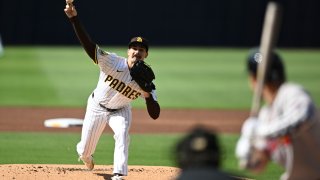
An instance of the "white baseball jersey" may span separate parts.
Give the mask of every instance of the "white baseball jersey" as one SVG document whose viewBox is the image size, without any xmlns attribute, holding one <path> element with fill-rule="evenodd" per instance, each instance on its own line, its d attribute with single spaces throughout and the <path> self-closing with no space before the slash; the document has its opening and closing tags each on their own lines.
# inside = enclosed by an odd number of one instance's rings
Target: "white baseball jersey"
<svg viewBox="0 0 320 180">
<path fill-rule="evenodd" d="M 96 57 L 94 61 L 100 67 L 100 73 L 97 86 L 94 90 L 92 95 L 90 95 L 88 99 L 86 115 L 85 116 L 82 131 L 81 140 L 77 145 L 77 151 L 80 157 L 86 158 L 94 154 L 94 152 L 99 139 L 107 123 L 110 126 L 114 133 L 115 144 L 114 155 L 114 168 L 113 173 L 119 173 L 125 175 L 128 173 L 128 164 L 129 131 L 131 123 L 131 109 L 130 102 L 141 96 L 143 96 L 142 91 L 138 84 L 132 80 L 126 58 L 120 57 L 115 54 L 105 52 L 97 46 L 96 51 Z M 156 99 L 155 89 L 151 93 L 151 94 L 156 102 Z"/>
<path fill-rule="evenodd" d="M 115 54 L 105 52 L 99 48 L 97 48 L 97 61 L 94 62 L 100 66 L 100 75 L 97 87 L 94 91 L 94 99 L 107 108 L 114 109 L 118 109 L 127 105 L 132 101 L 136 99 L 142 95 L 142 90 L 136 82 L 132 80 L 128 66 L 126 58 L 120 57 Z M 154 100 L 157 100 L 154 89 L 152 93 Z"/>
<path fill-rule="evenodd" d="M 320 120 L 313 102 L 308 93 L 299 85 L 289 83 L 285 83 L 279 89 L 272 105 L 264 106 L 259 113 L 257 126 L 254 134 L 258 137 L 259 141 L 256 141 L 254 145 L 259 149 L 263 148 L 267 148 L 270 153 L 273 160 L 285 167 L 286 171 L 283 175 L 281 179 L 320 179 Z"/>
</svg>

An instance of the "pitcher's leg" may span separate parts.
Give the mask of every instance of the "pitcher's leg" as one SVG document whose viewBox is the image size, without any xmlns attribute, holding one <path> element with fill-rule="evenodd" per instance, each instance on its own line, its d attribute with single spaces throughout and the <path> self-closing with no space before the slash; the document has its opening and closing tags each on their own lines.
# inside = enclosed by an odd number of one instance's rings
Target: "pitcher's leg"
<svg viewBox="0 0 320 180">
<path fill-rule="evenodd" d="M 105 113 L 94 110 L 87 110 L 84 120 L 82 129 L 81 140 L 77 145 L 77 151 L 80 157 L 87 158 L 92 156 L 95 151 L 98 141 L 105 127 L 107 122 L 107 118 Z"/>
<path fill-rule="evenodd" d="M 131 123 L 131 111 L 129 108 L 125 108 L 120 110 L 116 114 L 112 115 L 111 116 L 109 120 L 109 124 L 112 129 L 114 133 L 115 146 L 114 153 L 114 168 L 113 173 L 119 173 L 117 174 L 127 175 L 128 171 L 128 150 L 130 141 L 129 136 L 129 131 Z"/>
</svg>

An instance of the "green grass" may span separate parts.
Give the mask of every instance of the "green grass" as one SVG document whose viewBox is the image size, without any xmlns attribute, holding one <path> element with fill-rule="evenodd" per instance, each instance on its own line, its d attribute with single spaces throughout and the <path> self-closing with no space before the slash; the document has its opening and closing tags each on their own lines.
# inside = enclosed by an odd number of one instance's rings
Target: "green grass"
<svg viewBox="0 0 320 180">
<path fill-rule="evenodd" d="M 0 152 L 1 156 L 0 160 L 0 164 L 82 164 L 77 161 L 77 155 L 75 147 L 80 138 L 80 134 L 72 133 L 20 133 L 0 132 Z M 131 136 L 131 140 L 129 152 L 129 165 L 143 165 L 166 166 L 176 166 L 174 159 L 174 148 L 176 143 L 182 136 L 182 134 L 151 134 L 145 135 L 133 134 Z M 230 134 L 219 135 L 220 143 L 222 150 L 222 161 L 223 159 L 222 169 L 233 174 L 256 178 L 260 180 L 266 179 L 278 179 L 283 169 L 276 165 L 271 163 L 263 174 L 258 175 L 247 172 L 241 171 L 237 168 L 237 162 L 234 156 L 234 147 L 238 136 Z M 112 135 L 108 134 L 103 134 L 98 144 L 96 151 L 94 155 L 96 164 L 101 165 L 113 165 L 113 152 L 114 144 Z"/>
<path fill-rule="evenodd" d="M 156 74 L 156 82 L 159 102 L 163 108 L 199 108 L 234 109 L 249 109 L 251 102 L 251 93 L 248 87 L 245 69 L 245 58 L 249 49 L 215 48 L 171 48 L 151 48 L 147 61 L 151 64 Z M 0 106 L 85 106 L 87 98 L 96 85 L 98 76 L 98 68 L 89 59 L 80 46 L 72 47 L 20 47 L 9 46 L 5 48 L 5 54 L 0 59 Z M 320 102 L 320 71 L 319 50 L 280 49 L 280 53 L 285 58 L 289 80 L 300 83 L 310 91 L 318 106 Z M 104 47 L 107 51 L 115 52 L 122 56 L 126 56 L 126 48 Z M 141 108 L 145 106 L 143 99 L 133 102 L 134 107 Z"/>
<path fill-rule="evenodd" d="M 156 74 L 156 80 L 158 99 L 163 108 L 199 108 L 222 109 L 249 109 L 251 102 L 251 93 L 248 87 L 245 69 L 245 59 L 247 55 L 248 49 L 216 48 L 151 48 L 147 61 L 151 64 Z M 5 54 L 0 59 L 0 106 L 85 106 L 87 98 L 96 85 L 99 71 L 87 56 L 80 46 L 72 47 L 16 47 L 5 47 Z M 13 164 L 18 163 L 39 164 L 78 164 L 75 148 L 81 134 L 63 133 L 20 133 L 0 132 L 0 164 Z M 289 80 L 303 85 L 311 94 L 318 106 L 320 105 L 320 60 L 320 50 L 280 49 L 280 53 L 284 57 Z M 181 135 L 167 134 L 153 135 L 132 135 L 130 149 L 129 164 L 136 165 L 152 165 L 175 166 L 173 159 L 172 149 L 177 140 Z M 221 134 L 220 138 L 223 151 L 223 170 L 237 174 L 262 179 L 278 179 L 283 169 L 271 162 L 264 174 L 258 176 L 248 172 L 238 171 L 237 162 L 234 156 L 234 149 L 238 135 Z M 112 164 L 113 154 L 113 140 L 111 135 L 103 135 L 96 149 L 95 158 L 97 164 Z M 103 48 L 122 56 L 126 56 L 126 48 L 107 47 Z M 141 108 L 145 106 L 143 100 L 141 99 L 133 103 L 134 108 Z"/>
</svg>

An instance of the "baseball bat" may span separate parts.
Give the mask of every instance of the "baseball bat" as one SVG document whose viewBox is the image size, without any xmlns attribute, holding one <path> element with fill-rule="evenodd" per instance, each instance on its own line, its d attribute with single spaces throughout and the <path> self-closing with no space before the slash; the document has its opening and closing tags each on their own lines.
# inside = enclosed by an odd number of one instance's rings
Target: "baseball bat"
<svg viewBox="0 0 320 180">
<path fill-rule="evenodd" d="M 265 81 L 266 73 L 267 73 L 271 55 L 273 50 L 276 45 L 277 40 L 280 27 L 280 23 L 282 16 L 282 9 L 280 3 L 272 1 L 270 1 L 267 6 L 266 13 L 265 13 L 263 29 L 260 44 L 260 48 L 259 50 L 262 56 L 260 63 L 258 63 L 257 78 L 257 84 L 254 90 L 254 92 L 251 109 L 250 113 L 251 117 L 257 117 L 261 104 L 262 92 Z"/>
<path fill-rule="evenodd" d="M 261 37 L 260 46 L 259 50 L 261 54 L 260 55 L 261 59 L 257 59 L 258 65 L 256 85 L 254 91 L 251 108 L 250 115 L 252 117 L 257 117 L 260 109 L 261 104 L 263 87 L 265 82 L 266 73 L 267 73 L 270 62 L 270 58 L 273 50 L 276 44 L 280 27 L 280 22 L 282 14 L 282 10 L 280 4 L 277 2 L 270 1 L 267 5 L 267 8 L 265 14 L 262 34 Z M 248 159 L 242 160 L 239 165 L 242 170 L 244 168 L 249 169 L 255 169 L 260 163 L 259 159 L 256 159 L 251 153 Z M 252 141 L 254 135 L 253 133 L 250 141 Z M 250 148 L 252 152 L 252 145 Z"/>
</svg>

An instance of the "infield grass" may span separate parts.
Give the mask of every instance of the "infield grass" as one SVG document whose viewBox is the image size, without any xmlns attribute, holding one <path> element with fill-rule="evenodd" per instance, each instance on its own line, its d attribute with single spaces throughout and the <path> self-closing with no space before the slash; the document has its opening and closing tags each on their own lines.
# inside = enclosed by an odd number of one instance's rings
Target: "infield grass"
<svg viewBox="0 0 320 180">
<path fill-rule="evenodd" d="M 247 55 L 248 49 L 233 48 L 171 48 L 151 48 L 147 61 L 154 69 L 156 76 L 155 82 L 157 86 L 158 100 L 163 108 L 199 108 L 232 109 L 246 109 L 250 107 L 251 101 L 251 93 L 248 87 L 245 69 L 245 59 Z M 96 85 L 99 73 L 98 69 L 87 56 L 80 46 L 72 47 L 10 47 L 5 47 L 5 54 L 0 59 L 0 106 L 85 106 L 87 98 Z M 320 101 L 320 60 L 320 50 L 314 50 L 280 49 L 280 53 L 285 59 L 289 80 L 300 83 L 310 91 L 318 105 Z M 122 56 L 126 56 L 126 48 L 105 47 L 103 48 Z M 135 108 L 145 107 L 144 101 L 140 99 L 132 104 Z"/>
<path fill-rule="evenodd" d="M 80 138 L 80 134 L 72 133 L 18 133 L 2 132 L 0 135 L 0 155 L 1 153 L 0 164 L 82 164 L 76 160 L 78 158 L 75 147 Z M 131 140 L 129 152 L 129 165 L 172 166 L 176 166 L 174 155 L 174 148 L 176 143 L 184 134 L 146 134 L 148 135 L 133 134 L 131 136 Z M 219 135 L 219 137 L 222 150 L 222 169 L 236 175 L 256 178 L 260 180 L 278 179 L 283 169 L 274 164 L 270 164 L 266 170 L 265 173 L 258 175 L 247 172 L 241 171 L 237 168 L 237 162 L 234 156 L 234 147 L 238 136 L 230 134 Z M 114 142 L 111 134 L 103 134 L 101 137 L 94 155 L 95 161 L 97 165 L 113 165 L 113 154 Z"/>
</svg>

